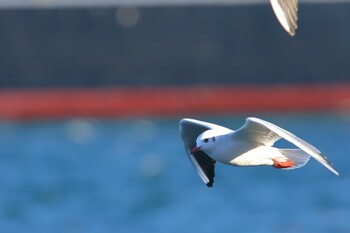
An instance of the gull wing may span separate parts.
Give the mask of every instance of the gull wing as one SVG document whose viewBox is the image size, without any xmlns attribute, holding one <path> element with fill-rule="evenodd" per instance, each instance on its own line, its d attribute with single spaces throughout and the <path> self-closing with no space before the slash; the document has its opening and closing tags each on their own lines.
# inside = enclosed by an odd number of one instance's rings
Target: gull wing
<svg viewBox="0 0 350 233">
<path fill-rule="evenodd" d="M 331 171 L 338 176 L 340 174 L 333 168 L 331 164 L 323 154 L 316 148 L 310 144 L 291 133 L 273 124 L 263 120 L 256 118 L 251 117 L 246 119 L 246 122 L 244 126 L 235 132 L 236 137 L 246 140 L 266 145 L 271 145 L 280 138 L 282 138 L 288 141 L 307 153 Z"/>
<path fill-rule="evenodd" d="M 252 120 L 253 119 L 258 119 L 256 118 L 247 118 L 245 125 L 238 130 L 234 132 L 234 139 L 237 140 L 241 140 L 248 141 L 267 146 L 271 146 L 282 137 L 277 133 L 262 124 Z"/>
<path fill-rule="evenodd" d="M 297 27 L 297 23 L 298 17 L 297 13 L 298 9 L 298 0 L 270 0 L 273 10 L 278 20 L 283 27 L 288 33 L 291 37 L 295 35 L 295 30 Z"/>
<path fill-rule="evenodd" d="M 181 120 L 179 124 L 180 128 L 181 137 L 185 146 L 186 152 L 193 166 L 196 170 L 203 181 L 208 187 L 212 187 L 214 181 L 215 173 L 214 171 L 215 167 L 215 161 L 205 153 L 202 151 L 198 151 L 193 154 L 190 153 L 192 149 L 196 146 L 196 140 L 198 136 L 206 130 L 215 129 L 221 130 L 227 132 L 233 132 L 230 129 L 217 125 L 202 121 L 186 118 Z"/>
</svg>

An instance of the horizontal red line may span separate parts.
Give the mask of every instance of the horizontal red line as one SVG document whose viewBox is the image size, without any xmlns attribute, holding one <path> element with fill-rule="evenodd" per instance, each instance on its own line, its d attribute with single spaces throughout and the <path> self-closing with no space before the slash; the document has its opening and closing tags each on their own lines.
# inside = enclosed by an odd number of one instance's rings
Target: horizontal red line
<svg viewBox="0 0 350 233">
<path fill-rule="evenodd" d="M 350 108 L 350 83 L 336 84 L 290 85 L 262 85 L 200 86 L 172 87 L 159 87 L 129 88 L 125 87 L 85 89 L 81 88 L 73 89 L 17 89 L 0 91 L 0 117 L 21 119 L 30 118 L 53 118 L 82 116 L 83 117 L 110 117 L 149 116 L 189 114 L 224 113 L 247 112 L 252 111 L 256 112 L 281 111 L 287 112 L 304 111 L 335 111 Z"/>
</svg>

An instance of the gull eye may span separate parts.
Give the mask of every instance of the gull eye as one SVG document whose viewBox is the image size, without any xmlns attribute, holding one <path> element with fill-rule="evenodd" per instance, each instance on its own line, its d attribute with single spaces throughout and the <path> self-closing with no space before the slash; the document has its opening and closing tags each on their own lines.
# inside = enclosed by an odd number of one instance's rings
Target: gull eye
<svg viewBox="0 0 350 233">
<path fill-rule="evenodd" d="M 216 138 L 214 137 L 212 137 L 213 142 L 215 142 Z"/>
<path fill-rule="evenodd" d="M 208 138 L 206 138 L 203 140 L 206 144 L 208 142 Z"/>
</svg>

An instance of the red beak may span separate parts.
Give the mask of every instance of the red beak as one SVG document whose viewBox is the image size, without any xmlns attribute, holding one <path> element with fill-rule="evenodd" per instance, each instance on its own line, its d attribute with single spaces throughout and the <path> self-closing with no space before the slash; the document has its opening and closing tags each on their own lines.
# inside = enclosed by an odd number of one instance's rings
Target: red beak
<svg viewBox="0 0 350 233">
<path fill-rule="evenodd" d="M 199 147 L 195 146 L 191 151 L 191 155 L 192 154 L 196 152 L 201 150 L 201 147 Z"/>
</svg>

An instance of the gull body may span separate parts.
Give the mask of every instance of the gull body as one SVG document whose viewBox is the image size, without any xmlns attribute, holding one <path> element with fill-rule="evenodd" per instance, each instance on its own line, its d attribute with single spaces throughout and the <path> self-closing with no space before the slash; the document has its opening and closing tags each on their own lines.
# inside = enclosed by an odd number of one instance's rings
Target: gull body
<svg viewBox="0 0 350 233">
<path fill-rule="evenodd" d="M 335 174 L 339 174 L 320 151 L 310 144 L 299 138 L 293 134 L 271 123 L 254 117 L 246 118 L 246 124 L 236 131 L 217 125 L 206 122 L 186 118 L 180 121 L 180 129 L 182 138 L 188 155 L 194 167 L 203 181 L 210 187 L 213 185 L 215 173 L 214 172 L 216 161 L 229 165 L 240 166 L 271 166 L 282 169 L 294 169 L 304 166 L 308 161 L 311 156 Z M 282 138 L 295 145 L 298 149 L 284 149 L 273 147 L 274 142 Z"/>
</svg>

